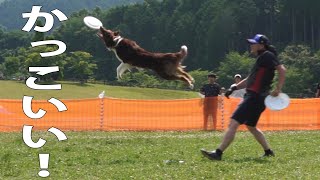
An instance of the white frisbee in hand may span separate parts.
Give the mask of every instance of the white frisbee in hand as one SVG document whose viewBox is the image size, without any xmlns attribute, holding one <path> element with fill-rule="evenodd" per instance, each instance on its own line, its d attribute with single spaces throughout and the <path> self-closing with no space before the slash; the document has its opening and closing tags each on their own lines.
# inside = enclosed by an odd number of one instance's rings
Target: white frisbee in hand
<svg viewBox="0 0 320 180">
<path fill-rule="evenodd" d="M 279 95 L 275 97 L 270 95 L 267 96 L 265 100 L 265 105 L 271 110 L 278 111 L 284 109 L 288 107 L 290 103 L 290 99 L 288 95 L 284 93 L 279 93 Z"/>
<path fill-rule="evenodd" d="M 92 16 L 86 16 L 83 20 L 86 25 L 90 28 L 94 29 L 98 29 L 102 26 L 103 26 L 102 22 L 98 19 Z"/>
</svg>

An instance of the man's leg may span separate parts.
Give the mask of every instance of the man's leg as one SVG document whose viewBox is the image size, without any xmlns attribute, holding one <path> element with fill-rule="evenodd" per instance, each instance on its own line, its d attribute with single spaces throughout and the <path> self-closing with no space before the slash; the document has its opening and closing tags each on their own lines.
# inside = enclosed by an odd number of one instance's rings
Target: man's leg
<svg viewBox="0 0 320 180">
<path fill-rule="evenodd" d="M 204 149 L 201 150 L 202 154 L 208 158 L 212 160 L 221 160 L 222 155 L 224 150 L 230 145 L 233 140 L 235 136 L 236 131 L 240 124 L 236 121 L 233 119 L 231 119 L 229 126 L 223 138 L 222 142 L 217 150 L 212 152 L 204 150 Z"/>
<path fill-rule="evenodd" d="M 208 124 L 209 114 L 205 112 L 203 115 L 203 130 L 207 130 L 208 128 Z"/>
<path fill-rule="evenodd" d="M 223 152 L 231 143 L 234 139 L 236 132 L 240 124 L 235 120 L 233 119 L 231 119 L 229 126 L 223 138 L 223 140 L 218 149 L 222 151 Z"/>
<path fill-rule="evenodd" d="M 249 126 L 247 126 L 248 130 L 253 134 L 255 138 L 263 148 L 265 152 L 265 156 L 274 156 L 274 154 L 272 150 L 271 150 L 269 145 L 264 135 L 261 130 L 255 127 Z"/>
<path fill-rule="evenodd" d="M 213 115 L 211 114 L 209 114 L 208 121 L 208 130 L 214 130 L 213 117 Z"/>
<path fill-rule="evenodd" d="M 214 100 L 213 103 L 212 113 L 212 117 L 213 129 L 216 130 L 217 130 L 217 118 L 218 104 L 218 97 L 216 97 L 212 100 Z"/>
<path fill-rule="evenodd" d="M 208 130 L 208 126 L 209 114 L 209 105 L 208 103 L 209 99 L 207 96 L 205 99 L 204 97 L 203 106 L 203 130 Z"/>
<path fill-rule="evenodd" d="M 217 130 L 217 121 L 216 114 L 213 114 L 212 117 L 213 130 Z"/>
</svg>

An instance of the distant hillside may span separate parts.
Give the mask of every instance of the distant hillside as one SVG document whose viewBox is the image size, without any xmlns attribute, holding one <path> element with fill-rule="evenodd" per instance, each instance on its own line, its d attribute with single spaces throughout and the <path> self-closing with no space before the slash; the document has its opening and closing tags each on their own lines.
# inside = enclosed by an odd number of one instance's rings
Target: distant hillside
<svg viewBox="0 0 320 180">
<path fill-rule="evenodd" d="M 0 18 L 0 24 L 9 30 L 16 29 L 22 29 L 27 20 L 22 18 L 22 13 L 26 12 L 30 12 L 33 5 L 38 5 L 42 6 L 41 11 L 49 12 L 54 9 L 58 9 L 65 13 L 67 16 L 76 11 L 83 9 L 92 9 L 96 7 L 99 7 L 103 9 L 114 7 L 114 6 L 130 4 L 132 3 L 143 2 L 143 0 L 10 0 L 4 1 L 6 0 L 0 0 Z"/>
</svg>

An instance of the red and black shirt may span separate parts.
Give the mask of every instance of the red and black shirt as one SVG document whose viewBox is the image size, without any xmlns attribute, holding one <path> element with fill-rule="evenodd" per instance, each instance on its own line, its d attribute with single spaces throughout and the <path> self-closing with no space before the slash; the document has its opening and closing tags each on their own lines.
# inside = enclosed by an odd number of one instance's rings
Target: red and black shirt
<svg viewBox="0 0 320 180">
<path fill-rule="evenodd" d="M 260 52 L 255 64 L 251 70 L 251 72 L 248 77 L 247 81 L 247 85 L 246 89 L 257 93 L 265 95 L 269 94 L 269 92 L 271 88 L 272 81 L 275 75 L 275 67 L 279 65 L 280 65 L 280 63 L 276 56 L 271 52 L 266 50 L 267 51 L 262 51 Z"/>
</svg>

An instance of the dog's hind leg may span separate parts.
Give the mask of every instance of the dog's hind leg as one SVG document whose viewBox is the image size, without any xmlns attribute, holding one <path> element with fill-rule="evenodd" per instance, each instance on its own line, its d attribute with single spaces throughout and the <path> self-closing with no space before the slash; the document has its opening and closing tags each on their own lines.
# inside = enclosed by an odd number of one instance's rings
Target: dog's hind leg
<svg viewBox="0 0 320 180">
<path fill-rule="evenodd" d="M 180 67 L 178 67 L 177 70 L 178 73 L 186 77 L 193 83 L 195 83 L 195 81 L 193 77 L 186 72 Z"/>
<path fill-rule="evenodd" d="M 178 75 L 178 78 L 183 81 L 187 83 L 188 84 L 190 89 L 193 89 L 194 87 L 194 83 L 193 85 L 192 81 L 188 80 L 190 79 L 183 75 Z"/>
<path fill-rule="evenodd" d="M 116 70 L 117 74 L 117 79 L 120 80 L 120 71 L 121 67 L 123 64 L 122 62 L 117 68 Z"/>
<path fill-rule="evenodd" d="M 117 78 L 119 81 L 122 77 L 122 75 L 126 69 L 127 68 L 125 63 L 121 63 L 117 68 Z"/>
<path fill-rule="evenodd" d="M 133 67 L 129 64 L 125 63 L 122 63 L 118 66 L 117 71 L 117 78 L 120 79 L 122 78 L 122 74 L 127 70 L 131 70 L 129 69 Z"/>
<path fill-rule="evenodd" d="M 194 86 L 191 80 L 186 76 L 180 73 L 171 74 L 162 72 L 161 70 L 159 73 L 158 71 L 158 75 L 163 78 L 167 80 L 180 80 L 186 82 L 189 86 L 190 89 L 193 89 L 194 87 Z"/>
<path fill-rule="evenodd" d="M 190 89 L 193 89 L 194 87 L 193 83 L 192 83 L 190 79 L 189 81 L 189 78 L 183 75 L 178 75 L 174 76 L 175 79 L 180 80 L 186 82 L 189 86 Z"/>
</svg>

